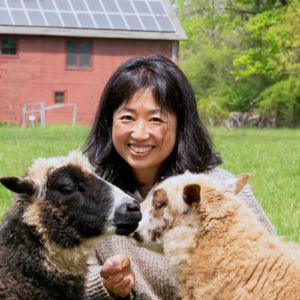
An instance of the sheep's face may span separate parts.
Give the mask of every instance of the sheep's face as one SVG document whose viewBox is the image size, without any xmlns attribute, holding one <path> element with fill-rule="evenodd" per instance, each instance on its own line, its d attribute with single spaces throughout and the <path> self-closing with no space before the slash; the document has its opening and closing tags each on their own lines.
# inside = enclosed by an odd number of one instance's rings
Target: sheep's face
<svg viewBox="0 0 300 300">
<path fill-rule="evenodd" d="M 46 233 L 47 237 L 63 247 L 71 248 L 90 238 L 97 237 L 105 237 L 113 234 L 128 235 L 136 229 L 141 218 L 139 203 L 119 189 L 97 176 L 85 157 L 80 152 L 76 151 L 70 153 L 69 157 L 53 158 L 48 160 L 38 159 L 23 178 L 13 177 L 0 178 L 1 183 L 13 191 L 22 195 L 22 202 L 25 206 L 23 216 L 24 222 L 31 226 L 36 226 L 38 231 Z"/>
<path fill-rule="evenodd" d="M 203 225 L 202 219 L 210 215 L 213 219 L 213 215 L 222 214 L 222 202 L 229 199 L 226 196 L 227 192 L 236 194 L 243 188 L 250 178 L 249 174 L 240 175 L 234 178 L 223 181 L 216 180 L 204 174 L 193 174 L 186 172 L 185 174 L 170 178 L 161 183 L 154 191 L 153 196 L 146 200 L 141 205 L 141 209 L 143 217 L 137 229 L 131 236 L 138 245 L 160 253 L 164 253 L 166 241 L 177 245 L 184 243 L 186 247 L 193 248 L 195 242 L 194 235 L 198 233 Z"/>
</svg>

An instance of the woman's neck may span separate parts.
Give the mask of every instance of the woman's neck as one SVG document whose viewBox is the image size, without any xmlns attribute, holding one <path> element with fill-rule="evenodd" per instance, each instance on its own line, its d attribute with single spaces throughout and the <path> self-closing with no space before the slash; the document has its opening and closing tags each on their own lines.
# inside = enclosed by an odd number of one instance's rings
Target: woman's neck
<svg viewBox="0 0 300 300">
<path fill-rule="evenodd" d="M 154 183 L 155 176 L 157 172 L 157 168 L 153 169 L 133 169 L 137 182 L 143 185 L 138 187 L 137 188 L 137 189 L 143 199 L 146 198 L 147 195 L 152 188 L 155 182 Z"/>
</svg>

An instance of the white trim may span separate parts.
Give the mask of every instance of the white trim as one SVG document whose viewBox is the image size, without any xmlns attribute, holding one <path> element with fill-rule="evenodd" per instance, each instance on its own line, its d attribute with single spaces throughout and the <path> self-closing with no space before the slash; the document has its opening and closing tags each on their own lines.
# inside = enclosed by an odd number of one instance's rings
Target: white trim
<svg viewBox="0 0 300 300">
<path fill-rule="evenodd" d="M 95 28 L 97 28 L 97 24 L 90 9 L 88 4 L 87 4 L 86 0 L 83 0 L 83 1 L 87 8 L 87 10 L 91 18 Z"/>
<path fill-rule="evenodd" d="M 187 40 L 187 37 L 185 33 L 180 34 L 173 32 L 144 31 L 138 30 L 132 30 L 92 29 L 57 27 L 50 27 L 28 26 L 10 26 L 0 25 L 0 34 L 13 34 L 36 35 L 45 35 L 75 37 L 103 38 L 111 38 L 132 39 L 155 40 L 169 40 L 173 41 L 182 40 Z"/>
<path fill-rule="evenodd" d="M 83 28 L 82 24 L 81 23 L 77 16 L 76 11 L 74 9 L 72 2 L 69 0 L 67 0 L 71 8 L 72 13 L 73 13 L 78 24 L 79 24 L 79 28 Z M 87 13 L 87 11 L 84 12 Z"/>
<path fill-rule="evenodd" d="M 178 54 L 177 56 L 178 46 L 178 42 L 176 41 L 174 42 L 172 42 L 172 60 L 175 64 L 177 62 Z"/>
<path fill-rule="evenodd" d="M 52 0 L 52 2 L 55 8 L 55 12 L 57 13 L 63 27 L 67 27 L 66 26 L 62 17 L 60 14 L 60 12 L 56 4 L 56 1 L 54 0 Z M 50 12 L 54 12 L 53 10 Z"/>
<path fill-rule="evenodd" d="M 23 4 L 23 0 L 20 0 L 20 2 L 23 8 L 23 10 L 26 16 L 29 23 L 29 25 L 33 26 L 32 25 L 32 23 L 30 18 L 27 12 L 27 7 L 26 9 L 24 2 Z"/>
<path fill-rule="evenodd" d="M 16 25 L 16 24 L 12 15 L 11 12 L 10 8 L 7 2 L 7 0 L 4 0 L 4 1 L 6 5 L 6 10 L 7 10 L 10 17 L 14 25 Z"/>
<path fill-rule="evenodd" d="M 111 29 L 114 29 L 114 27 L 110 19 L 107 10 L 106 12 L 106 8 L 102 1 L 103 0 L 97 0 L 101 2 L 100 3 L 103 9 L 103 12 L 107 18 L 108 21 L 110 25 Z"/>
<path fill-rule="evenodd" d="M 136 9 L 133 3 L 133 0 L 129 0 L 130 3 L 135 13 L 136 14 L 130 14 L 130 15 L 134 15 L 137 16 L 138 19 L 144 31 L 146 31 L 145 27 L 140 17 L 141 16 Z M 129 14 L 130 13 L 126 13 L 126 15 L 129 15 Z"/>
<path fill-rule="evenodd" d="M 44 14 L 44 10 L 42 8 L 40 4 L 40 1 L 37 1 L 37 4 L 39 8 L 39 10 L 41 13 L 46 25 L 49 26 L 49 24 L 47 19 Z M 35 10 L 33 11 L 38 11 L 36 10 Z"/>
<path fill-rule="evenodd" d="M 119 5 L 118 1 L 115 1 L 115 3 L 117 7 L 121 13 L 120 14 L 127 29 L 130 30 L 129 24 L 127 22 L 126 17 L 125 19 L 124 14 L 121 9 Z"/>
<path fill-rule="evenodd" d="M 149 4 L 148 1 L 145 1 L 148 8 L 152 17 L 154 20 L 159 31 L 163 31 L 162 30 L 159 23 L 156 18 L 155 14 L 153 13 L 152 9 Z"/>
</svg>

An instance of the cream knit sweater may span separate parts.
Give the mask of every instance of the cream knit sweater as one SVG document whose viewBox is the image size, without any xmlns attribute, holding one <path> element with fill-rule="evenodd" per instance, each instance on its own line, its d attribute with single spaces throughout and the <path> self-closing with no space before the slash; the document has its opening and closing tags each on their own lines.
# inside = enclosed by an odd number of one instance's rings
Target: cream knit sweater
<svg viewBox="0 0 300 300">
<path fill-rule="evenodd" d="M 85 300 L 92 300 L 105 299 L 110 300 L 114 299 L 108 293 L 104 287 L 101 280 L 100 273 L 101 267 L 109 257 L 119 254 L 124 254 L 130 259 L 136 278 L 135 284 L 131 293 L 128 297 L 122 299 L 157 300 L 173 300 L 180 299 L 176 294 L 176 287 L 173 286 L 170 277 L 170 267 L 168 262 L 163 255 L 157 254 L 142 248 L 135 247 L 128 242 L 125 237 L 119 236 L 113 236 L 102 241 L 98 244 L 95 250 L 96 254 L 96 258 L 90 258 L 88 263 L 89 267 L 89 273 L 86 280 Z M 276 235 L 275 231 L 268 218 L 255 198 L 249 185 L 248 185 L 238 194 L 248 205 L 258 217 L 271 234 Z M 223 180 L 234 176 L 228 172 L 217 167 L 207 173 L 216 179 Z"/>
</svg>

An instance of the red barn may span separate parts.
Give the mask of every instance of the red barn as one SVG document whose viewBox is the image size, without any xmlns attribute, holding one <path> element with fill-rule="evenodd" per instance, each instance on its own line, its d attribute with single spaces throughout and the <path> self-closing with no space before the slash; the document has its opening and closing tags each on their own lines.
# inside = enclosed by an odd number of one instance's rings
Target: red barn
<svg viewBox="0 0 300 300">
<path fill-rule="evenodd" d="M 178 41 L 188 39 L 173 9 L 168 0 L 0 0 L 0 122 L 10 121 L 22 125 L 22 111 L 24 104 L 43 102 L 46 107 L 59 103 L 77 103 L 77 121 L 84 124 L 91 123 L 102 91 L 107 81 L 116 68 L 122 63 L 133 56 L 143 56 L 157 53 L 166 55 L 175 61 L 178 59 Z M 73 106 L 46 111 L 46 124 L 57 123 L 72 123 Z M 40 113 L 34 113 L 36 120 L 40 118 Z"/>
</svg>

